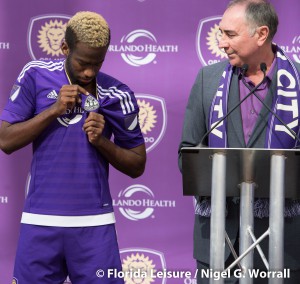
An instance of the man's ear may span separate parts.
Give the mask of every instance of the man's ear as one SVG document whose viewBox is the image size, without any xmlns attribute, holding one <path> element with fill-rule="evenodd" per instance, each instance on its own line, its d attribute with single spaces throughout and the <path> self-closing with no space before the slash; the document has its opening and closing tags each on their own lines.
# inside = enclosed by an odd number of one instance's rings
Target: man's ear
<svg viewBox="0 0 300 284">
<path fill-rule="evenodd" d="M 64 40 L 61 45 L 61 49 L 64 55 L 67 56 L 69 55 L 69 48 L 66 42 Z"/>
<path fill-rule="evenodd" d="M 258 39 L 258 43 L 259 45 L 263 45 L 266 41 L 269 35 L 269 28 L 266 26 L 262 26 L 257 28 Z"/>
</svg>

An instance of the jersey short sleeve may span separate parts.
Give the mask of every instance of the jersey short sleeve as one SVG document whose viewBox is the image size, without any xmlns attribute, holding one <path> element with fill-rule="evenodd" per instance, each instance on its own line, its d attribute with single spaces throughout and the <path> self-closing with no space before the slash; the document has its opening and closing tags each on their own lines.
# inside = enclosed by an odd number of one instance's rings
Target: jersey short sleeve
<svg viewBox="0 0 300 284">
<path fill-rule="evenodd" d="M 35 86 L 33 78 L 34 76 L 34 70 L 28 71 L 30 72 L 25 72 L 28 65 L 25 66 L 19 75 L 12 88 L 9 98 L 5 107 L 1 115 L 0 119 L 8 122 L 12 124 L 17 122 L 21 122 L 33 117 L 35 110 Z"/>
<path fill-rule="evenodd" d="M 104 116 L 106 123 L 110 127 L 114 137 L 114 141 L 118 146 L 130 149 L 131 148 L 136 147 L 144 143 L 144 139 L 139 124 L 139 117 L 138 119 L 139 109 L 136 99 L 133 92 L 129 87 L 106 75 L 107 77 L 98 88 L 101 103 L 101 112 Z"/>
</svg>

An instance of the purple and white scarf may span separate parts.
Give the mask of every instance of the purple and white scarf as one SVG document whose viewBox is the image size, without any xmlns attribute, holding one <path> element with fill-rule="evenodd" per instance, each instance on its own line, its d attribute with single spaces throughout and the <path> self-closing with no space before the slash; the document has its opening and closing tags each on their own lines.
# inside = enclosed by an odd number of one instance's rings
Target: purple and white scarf
<svg viewBox="0 0 300 284">
<path fill-rule="evenodd" d="M 299 126 L 300 106 L 300 85 L 299 74 L 294 64 L 277 45 L 273 45 L 276 49 L 277 71 L 277 91 L 273 101 L 272 110 L 275 113 L 299 136 L 300 124 Z M 232 74 L 232 67 L 229 63 L 225 69 L 220 80 L 219 86 L 211 105 L 209 121 L 209 130 L 213 127 L 226 115 L 229 90 Z M 265 142 L 265 148 L 270 149 L 291 149 L 297 147 L 297 141 L 293 135 L 288 130 L 274 115 L 270 115 L 267 128 Z M 209 147 L 220 148 L 227 148 L 226 120 L 224 120 L 209 134 Z M 269 217 L 269 204 L 268 199 L 257 199 L 254 204 L 254 217 Z M 300 203 L 297 201 L 290 201 L 286 200 L 285 213 L 285 217 L 300 216 Z M 202 216 L 210 217 L 210 199 L 204 199 L 196 206 L 196 213 Z"/>
</svg>

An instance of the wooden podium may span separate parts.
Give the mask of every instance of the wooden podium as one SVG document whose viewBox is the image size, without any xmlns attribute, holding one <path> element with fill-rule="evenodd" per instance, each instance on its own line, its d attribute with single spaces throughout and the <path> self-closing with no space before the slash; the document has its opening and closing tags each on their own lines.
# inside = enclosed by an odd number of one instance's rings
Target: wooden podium
<svg viewBox="0 0 300 284">
<path fill-rule="evenodd" d="M 253 250 L 257 248 L 267 269 L 271 271 L 282 271 L 284 267 L 283 259 L 284 221 L 284 198 L 300 199 L 300 177 L 300 150 L 281 149 L 225 148 L 182 147 L 182 158 L 183 194 L 187 196 L 211 196 L 211 203 L 210 268 L 214 271 L 225 271 L 237 265 L 242 267 L 244 274 L 240 279 L 239 283 L 244 284 L 254 283 L 247 271 L 253 267 Z M 235 256 L 236 260 L 227 268 L 224 267 L 224 258 L 225 238 L 234 254 L 233 247 L 225 231 L 225 223 L 226 197 L 240 197 L 240 256 Z M 253 213 L 253 202 L 257 198 L 270 198 L 270 205 L 269 228 L 263 235 L 256 239 L 253 233 L 254 218 Z M 269 263 L 258 244 L 269 235 Z M 275 284 L 283 283 L 283 279 L 270 278 L 269 283 Z M 224 283 L 224 278 L 217 281 L 212 279 L 210 283 Z"/>
</svg>

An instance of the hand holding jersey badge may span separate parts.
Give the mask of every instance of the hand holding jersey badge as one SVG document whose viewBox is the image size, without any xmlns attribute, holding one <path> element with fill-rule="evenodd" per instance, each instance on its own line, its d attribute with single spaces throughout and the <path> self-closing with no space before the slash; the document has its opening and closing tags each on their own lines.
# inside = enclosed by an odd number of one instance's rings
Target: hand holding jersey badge
<svg viewBox="0 0 300 284">
<path fill-rule="evenodd" d="M 63 85 L 60 91 L 60 96 L 58 102 L 58 103 L 61 102 L 64 107 L 65 108 L 67 108 L 72 109 L 77 103 L 81 105 L 82 109 L 83 109 L 88 112 L 94 112 L 98 110 L 100 106 L 99 102 L 98 101 L 94 96 L 90 94 L 82 87 L 78 85 Z M 61 113 L 64 113 L 66 109 L 62 109 Z"/>
<path fill-rule="evenodd" d="M 78 85 L 63 85 L 60 90 L 58 98 L 55 104 L 53 104 L 52 108 L 54 108 L 58 116 L 66 113 L 67 109 L 73 109 L 78 103 L 85 111 L 90 112 L 95 112 L 99 109 L 100 105 L 100 104 L 96 98 L 92 95 L 87 92 L 84 88 Z"/>
<path fill-rule="evenodd" d="M 89 141 L 95 146 L 98 139 L 101 135 L 105 124 L 104 118 L 101 114 L 97 115 L 92 115 L 90 114 L 86 120 L 83 127 L 83 130 L 87 133 Z M 98 108 L 99 109 L 100 105 L 97 99 L 92 95 L 87 92 L 80 94 L 81 102 L 81 106 L 87 113 L 93 112 L 97 113 Z"/>
<path fill-rule="evenodd" d="M 79 95 L 81 99 L 81 106 L 85 111 L 89 113 L 88 117 L 87 117 L 83 126 L 83 129 L 87 134 L 89 142 L 96 146 L 99 141 L 99 137 L 101 137 L 103 129 L 104 129 L 105 121 L 103 115 L 100 114 L 96 111 L 99 109 L 100 105 L 99 101 L 92 95 L 85 91 L 86 92 L 82 92 Z M 81 91 L 84 90 L 82 87 L 80 87 Z"/>
</svg>

